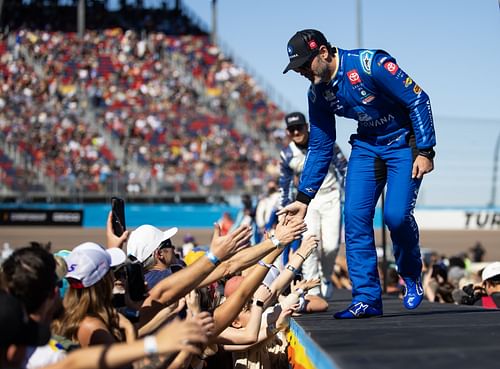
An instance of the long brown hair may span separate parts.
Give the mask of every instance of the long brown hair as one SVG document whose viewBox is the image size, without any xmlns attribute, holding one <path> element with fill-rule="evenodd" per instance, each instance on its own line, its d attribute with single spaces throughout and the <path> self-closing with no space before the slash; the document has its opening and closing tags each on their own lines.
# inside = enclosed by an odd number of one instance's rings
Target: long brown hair
<svg viewBox="0 0 500 369">
<path fill-rule="evenodd" d="M 122 341 L 123 337 L 119 329 L 118 315 L 112 304 L 113 276 L 110 270 L 101 280 L 91 287 L 83 288 L 69 288 L 64 297 L 63 303 L 64 313 L 60 319 L 55 321 L 52 326 L 54 333 L 63 336 L 76 342 L 79 327 L 85 317 L 92 317 L 100 319 L 108 328 L 117 341 Z"/>
</svg>

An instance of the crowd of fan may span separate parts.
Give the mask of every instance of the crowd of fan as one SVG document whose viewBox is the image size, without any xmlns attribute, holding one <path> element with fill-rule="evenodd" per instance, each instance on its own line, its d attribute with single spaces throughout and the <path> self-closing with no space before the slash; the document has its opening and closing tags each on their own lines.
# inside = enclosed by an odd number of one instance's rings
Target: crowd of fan
<svg viewBox="0 0 500 369">
<path fill-rule="evenodd" d="M 209 245 L 200 247 L 192 236 L 186 235 L 182 246 L 177 247 L 172 240 L 178 231 L 176 227 L 163 231 L 147 223 L 122 234 L 114 230 L 110 211 L 106 225 L 106 247 L 89 241 L 52 254 L 49 248 L 37 243 L 3 254 L 0 268 L 0 368 L 18 367 L 22 368 L 79 369 L 102 367 L 171 368 L 251 368 L 272 369 L 287 368 L 294 355 L 293 347 L 289 346 L 286 337 L 291 315 L 321 312 L 329 309 L 325 298 L 308 292 L 320 284 L 320 280 L 302 280 L 300 270 L 302 265 L 318 245 L 316 236 L 301 237 L 306 228 L 303 220 L 279 220 L 270 231 L 272 235 L 255 244 L 251 242 L 253 228 L 248 222 L 241 222 L 239 226 L 226 216 L 214 226 L 213 236 Z M 449 258 L 423 250 L 423 285 L 426 298 L 432 302 L 474 305 L 489 308 L 500 308 L 500 262 L 482 263 L 485 249 L 478 243 L 466 253 Z M 351 289 L 346 259 L 339 255 L 331 279 L 336 289 Z M 387 294 L 400 299 L 404 291 L 397 270 L 390 264 L 386 277 Z M 300 246 L 294 251 L 288 246 L 300 239 Z M 380 276 L 383 282 L 384 274 L 381 267 Z"/>
<path fill-rule="evenodd" d="M 489 263 L 483 261 L 485 250 L 479 242 L 466 252 L 451 256 L 441 255 L 434 251 L 425 252 L 422 259 L 423 263 L 422 282 L 424 295 L 427 300 L 438 303 L 448 303 L 480 306 L 490 308 L 500 307 L 500 262 Z M 387 294 L 401 297 L 404 292 L 403 284 L 394 266 L 389 264 L 387 275 Z M 383 279 L 382 267 L 380 273 Z"/>
<path fill-rule="evenodd" d="M 2 92 L 0 99 L 0 133 L 3 143 L 23 156 L 26 168 L 36 171 L 60 184 L 77 184 L 83 190 L 98 190 L 105 177 L 110 174 L 112 164 L 115 158 L 96 129 L 91 126 L 84 118 L 84 107 L 79 101 L 73 86 L 66 84 L 64 75 L 57 64 L 48 63 L 41 73 L 37 73 L 34 67 L 27 62 L 21 51 L 20 32 L 11 49 L 7 44 L 7 40 L 3 40 L 3 51 L 0 61 Z M 29 34 L 34 42 L 37 36 Z"/>
<path fill-rule="evenodd" d="M 186 238 L 184 248 L 176 248 L 171 240 L 178 228 L 163 231 L 146 224 L 119 236 L 114 233 L 110 213 L 106 225 L 106 248 L 90 241 L 53 254 L 41 244 L 33 244 L 16 250 L 2 262 L 0 270 L 0 368 L 16 367 L 37 368 L 70 368 L 121 367 L 134 363 L 135 368 L 180 367 L 203 368 L 288 368 L 287 340 L 284 333 L 288 328 L 291 314 L 299 312 L 308 313 L 327 310 L 328 304 L 322 298 L 307 294 L 308 290 L 319 284 L 319 280 L 296 281 L 296 276 L 303 262 L 318 244 L 314 236 L 306 237 L 296 252 L 290 255 L 288 263 L 280 269 L 273 264 L 282 253 L 285 246 L 299 237 L 306 230 L 303 221 L 280 222 L 275 227 L 274 236 L 248 248 L 252 228 L 243 225 L 223 236 L 216 225 L 212 241 L 206 249 L 199 248 L 192 237 Z"/>
<path fill-rule="evenodd" d="M 106 191 L 115 178 L 123 178 L 130 183 L 129 190 L 136 192 L 188 191 L 213 191 L 253 190 L 277 173 L 277 159 L 263 147 L 262 142 L 280 143 L 281 136 L 278 127 L 284 115 L 259 89 L 249 75 L 237 67 L 214 46 L 209 44 L 207 36 L 168 36 L 162 33 L 149 33 L 141 37 L 135 32 L 110 29 L 103 32 L 87 31 L 82 40 L 72 33 L 21 30 L 2 39 L 0 67 L 2 89 L 0 117 L 0 132 L 4 141 L 26 154 L 32 167 L 39 168 L 60 187 L 88 191 Z M 244 133 L 236 126 L 235 120 L 241 120 L 250 130 Z M 117 145 L 114 152 L 102 130 L 109 134 Z"/>
<path fill-rule="evenodd" d="M 110 211 L 106 226 L 106 248 L 91 241 L 69 246 L 72 250 L 61 250 L 53 254 L 47 246 L 35 243 L 11 252 L 0 264 L 0 368 L 20 368 L 81 369 L 101 367 L 172 368 L 288 368 L 294 354 L 285 337 L 293 314 L 321 312 L 328 309 L 328 303 L 321 297 L 307 292 L 319 284 L 319 280 L 300 280 L 300 267 L 318 244 L 315 236 L 305 237 L 296 251 L 289 253 L 286 264 L 279 261 L 290 243 L 300 238 L 305 229 L 303 221 L 279 221 L 272 231 L 273 236 L 250 247 L 251 226 L 242 225 L 224 234 L 222 227 L 216 224 L 210 246 L 200 247 L 192 236 L 186 235 L 182 247 L 176 247 L 172 240 L 178 231 L 176 227 L 163 231 L 147 223 L 118 236 L 114 233 Z M 468 255 L 446 258 L 433 253 L 424 253 L 424 288 L 427 298 L 434 302 L 465 304 L 496 308 L 500 305 L 500 262 L 485 263 L 486 268 L 479 271 L 471 266 L 482 261 L 484 249 L 477 244 Z M 337 289 L 350 288 L 345 259 L 339 256 L 332 279 Z M 400 298 L 402 290 L 398 275 L 394 268 L 389 268 L 387 279 L 387 294 Z"/>
</svg>

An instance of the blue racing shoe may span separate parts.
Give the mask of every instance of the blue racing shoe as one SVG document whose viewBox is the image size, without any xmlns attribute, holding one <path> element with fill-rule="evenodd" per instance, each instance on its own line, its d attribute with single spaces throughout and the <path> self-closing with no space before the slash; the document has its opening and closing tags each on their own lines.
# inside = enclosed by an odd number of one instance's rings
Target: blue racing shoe
<svg viewBox="0 0 500 369">
<path fill-rule="evenodd" d="M 403 304 L 405 308 L 410 310 L 414 309 L 418 307 L 422 301 L 424 296 L 423 288 L 420 277 L 416 279 L 408 278 L 403 278 L 406 286 L 405 291 L 403 298 Z"/>
<path fill-rule="evenodd" d="M 340 311 L 334 314 L 334 319 L 355 319 L 382 316 L 383 312 L 381 308 L 377 308 L 366 303 L 362 302 L 357 302 L 349 306 L 346 310 Z"/>
</svg>

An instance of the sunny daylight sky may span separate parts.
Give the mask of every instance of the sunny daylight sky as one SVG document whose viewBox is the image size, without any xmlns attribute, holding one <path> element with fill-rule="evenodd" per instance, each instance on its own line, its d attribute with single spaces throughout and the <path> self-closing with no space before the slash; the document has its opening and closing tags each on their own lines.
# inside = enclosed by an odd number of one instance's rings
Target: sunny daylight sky
<svg viewBox="0 0 500 369">
<path fill-rule="evenodd" d="M 362 0 L 362 47 L 386 50 L 396 58 L 399 64 L 431 97 L 438 143 L 437 147 L 436 170 L 425 178 L 419 198 L 419 206 L 484 206 L 491 201 L 494 149 L 500 130 L 500 15 L 499 0 Z M 308 1 L 286 0 L 217 0 L 217 32 L 221 47 L 232 54 L 236 62 L 241 64 L 267 88 L 272 87 L 278 94 L 271 96 L 285 109 L 297 109 L 307 114 L 306 92 L 309 82 L 292 71 L 283 76 L 282 72 L 287 62 L 286 44 L 290 37 L 299 29 L 314 28 L 321 30 L 332 44 L 345 49 L 357 48 L 356 0 L 312 0 Z M 211 0 L 182 0 L 207 26 L 211 26 Z M 355 130 L 356 122 L 341 119 L 337 121 L 337 142 L 347 154 L 351 151 L 347 139 Z M 496 202 L 500 207 L 500 185 Z M 143 0 L 146 6 L 157 0 Z"/>
</svg>

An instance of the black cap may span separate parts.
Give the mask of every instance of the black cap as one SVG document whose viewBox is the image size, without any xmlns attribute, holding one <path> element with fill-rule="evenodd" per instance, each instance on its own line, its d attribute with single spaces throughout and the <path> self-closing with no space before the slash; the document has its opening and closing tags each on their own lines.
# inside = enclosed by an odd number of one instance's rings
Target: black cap
<svg viewBox="0 0 500 369">
<path fill-rule="evenodd" d="M 305 29 L 297 32 L 289 41 L 287 46 L 287 50 L 290 61 L 289 63 L 283 72 L 284 74 L 290 70 L 300 67 L 314 56 L 318 54 L 321 45 L 325 45 L 329 47 L 329 45 L 324 35 L 319 31 L 312 29 Z"/>
<path fill-rule="evenodd" d="M 3 291 L 0 291 L 0 325 L 1 329 L 0 338 L 0 347 L 5 348 L 12 344 L 31 346 L 41 346 L 47 344 L 50 338 L 50 330 L 48 325 L 38 323 L 30 319 L 22 303 L 13 296 Z"/>
<path fill-rule="evenodd" d="M 307 122 L 305 117 L 302 113 L 298 112 L 293 112 L 285 116 L 285 120 L 287 128 L 292 126 L 303 125 L 307 125 Z"/>
</svg>

